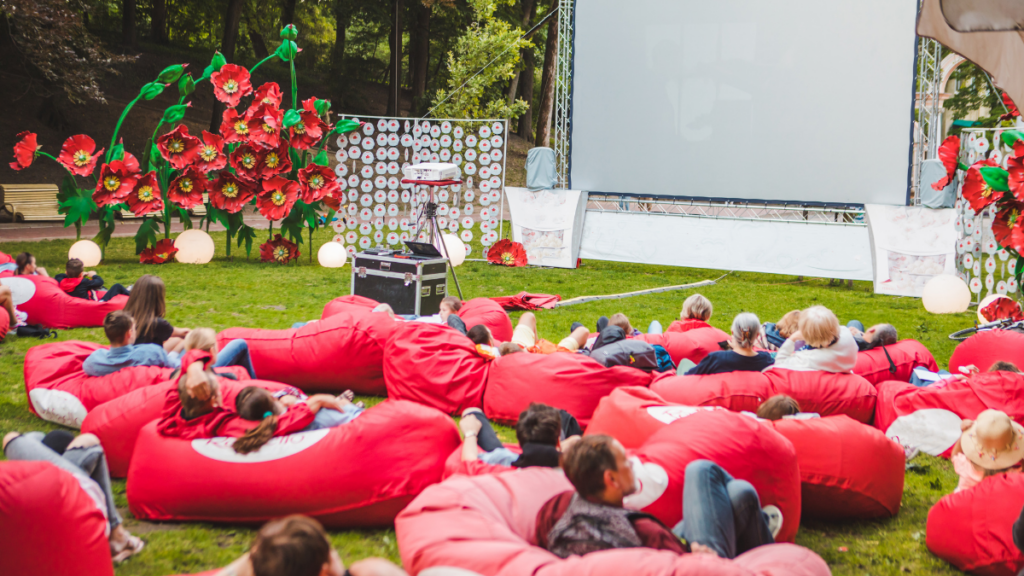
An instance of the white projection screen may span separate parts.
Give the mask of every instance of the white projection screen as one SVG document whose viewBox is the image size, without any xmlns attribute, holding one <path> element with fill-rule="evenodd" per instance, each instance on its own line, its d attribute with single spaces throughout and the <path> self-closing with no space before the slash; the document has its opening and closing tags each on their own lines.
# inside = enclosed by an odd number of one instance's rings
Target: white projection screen
<svg viewBox="0 0 1024 576">
<path fill-rule="evenodd" d="M 838 204 L 906 204 L 908 200 L 914 85 L 916 0 L 576 0 L 573 51 L 570 188 L 595 193 Z"/>
</svg>

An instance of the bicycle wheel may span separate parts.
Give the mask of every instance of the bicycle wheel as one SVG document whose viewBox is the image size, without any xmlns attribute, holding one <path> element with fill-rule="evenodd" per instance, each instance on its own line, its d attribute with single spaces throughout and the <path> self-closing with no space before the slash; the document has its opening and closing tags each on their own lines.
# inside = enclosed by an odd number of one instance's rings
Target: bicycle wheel
<svg viewBox="0 0 1024 576">
<path fill-rule="evenodd" d="M 953 333 L 949 335 L 949 339 L 956 341 L 961 342 L 972 336 L 978 332 L 978 327 L 971 327 Z"/>
</svg>

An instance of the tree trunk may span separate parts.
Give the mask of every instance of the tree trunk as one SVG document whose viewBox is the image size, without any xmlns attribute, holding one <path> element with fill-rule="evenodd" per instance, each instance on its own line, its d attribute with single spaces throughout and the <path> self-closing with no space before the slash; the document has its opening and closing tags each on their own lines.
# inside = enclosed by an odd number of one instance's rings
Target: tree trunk
<svg viewBox="0 0 1024 576">
<path fill-rule="evenodd" d="M 282 27 L 288 24 L 293 24 L 296 5 L 296 0 L 284 0 L 282 8 L 282 22 L 281 20 Z"/>
<path fill-rule="evenodd" d="M 556 63 L 558 56 L 558 20 L 557 16 L 549 20 L 548 32 L 542 76 L 541 91 L 541 100 L 539 108 L 537 132 L 535 141 L 538 146 L 550 147 L 550 130 L 553 111 Z M 552 0 L 551 10 L 558 10 L 558 0 Z"/>
<path fill-rule="evenodd" d="M 388 74 L 389 80 L 388 102 L 386 116 L 399 116 L 401 89 L 402 34 L 403 28 L 402 24 L 403 0 L 395 0 L 392 7 L 391 22 L 390 47 L 391 54 Z"/>
<path fill-rule="evenodd" d="M 424 106 L 422 101 L 426 90 L 429 59 L 429 28 L 431 12 L 431 7 L 418 3 L 417 8 L 417 18 L 415 28 L 415 36 L 413 41 L 411 66 L 413 70 L 412 91 L 413 105 L 417 112 Z"/>
<path fill-rule="evenodd" d="M 336 23 L 336 38 L 331 57 L 330 83 L 333 88 L 333 98 L 336 110 L 342 109 L 343 105 L 344 92 L 346 87 L 344 59 L 346 47 L 347 31 L 351 18 L 350 6 L 346 0 L 335 0 L 334 11 Z"/>
<path fill-rule="evenodd" d="M 524 33 L 531 27 L 532 21 L 536 11 L 536 5 L 535 0 L 522 0 L 522 8 L 523 12 L 522 25 L 522 29 Z M 518 85 L 524 73 L 522 68 L 511 78 L 507 95 L 508 103 L 511 107 L 516 98 Z M 525 69 L 525 64 L 527 53 L 533 49 L 522 49 L 520 57 Z M 527 101 L 532 100 L 532 94 L 528 96 Z"/>
<path fill-rule="evenodd" d="M 122 9 L 122 43 L 127 48 L 135 50 L 137 46 L 136 25 L 136 0 L 123 0 Z"/>
<path fill-rule="evenodd" d="M 167 17 L 166 0 L 152 0 L 151 21 L 151 35 L 154 42 L 164 45 L 168 44 L 167 23 Z"/>
<path fill-rule="evenodd" d="M 261 34 L 253 29 L 249 29 L 248 34 L 255 55 L 258 60 L 261 60 L 270 55 L 266 44 Z"/>
<path fill-rule="evenodd" d="M 229 0 L 224 17 L 224 30 L 220 49 L 222 54 L 228 62 L 234 62 L 234 57 L 241 14 L 244 0 Z M 215 134 L 219 134 L 219 129 L 225 107 L 221 102 L 214 100 L 213 110 L 210 127 L 210 131 Z"/>
</svg>

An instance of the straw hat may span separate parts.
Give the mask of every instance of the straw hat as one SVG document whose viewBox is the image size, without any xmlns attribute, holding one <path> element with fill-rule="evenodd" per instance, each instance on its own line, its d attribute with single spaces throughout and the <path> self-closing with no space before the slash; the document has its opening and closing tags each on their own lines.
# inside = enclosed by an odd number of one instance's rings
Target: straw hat
<svg viewBox="0 0 1024 576">
<path fill-rule="evenodd" d="M 1010 419 L 1004 412 L 989 409 L 980 413 L 972 426 L 961 436 L 961 448 L 969 460 L 985 470 L 1000 470 L 1014 466 L 1024 459 L 1024 427 Z"/>
</svg>

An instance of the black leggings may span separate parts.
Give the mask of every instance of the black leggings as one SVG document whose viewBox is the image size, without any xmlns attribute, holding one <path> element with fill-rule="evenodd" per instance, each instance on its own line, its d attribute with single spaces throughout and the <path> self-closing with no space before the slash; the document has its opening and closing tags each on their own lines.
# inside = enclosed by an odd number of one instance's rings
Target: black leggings
<svg viewBox="0 0 1024 576">
<path fill-rule="evenodd" d="M 483 450 L 489 452 L 504 446 L 500 440 L 486 416 L 481 412 L 474 411 L 466 415 L 466 417 L 473 416 L 481 423 L 481 429 L 478 433 L 477 438 L 477 445 Z M 582 430 L 576 419 L 568 412 L 560 409 L 561 419 L 561 439 L 576 435 L 582 435 Z"/>
<path fill-rule="evenodd" d="M 120 284 L 116 283 L 109 288 L 102 298 L 100 298 L 100 301 L 106 302 L 114 297 L 119 295 L 123 295 L 127 296 L 130 294 L 129 290 Z"/>
</svg>

